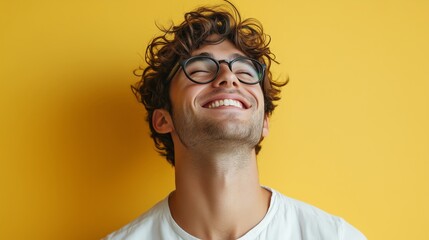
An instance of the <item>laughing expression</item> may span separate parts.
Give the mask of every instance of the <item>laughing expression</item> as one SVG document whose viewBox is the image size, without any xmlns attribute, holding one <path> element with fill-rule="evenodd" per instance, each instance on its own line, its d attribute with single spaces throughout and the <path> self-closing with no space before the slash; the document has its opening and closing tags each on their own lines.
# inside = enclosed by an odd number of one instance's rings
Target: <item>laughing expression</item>
<svg viewBox="0 0 429 240">
<path fill-rule="evenodd" d="M 240 82 L 235 75 L 229 69 L 227 64 L 220 64 L 219 74 L 215 80 L 206 84 L 197 84 L 189 80 L 186 76 L 183 71 L 178 71 L 171 81 L 170 92 L 170 97 L 172 105 L 172 118 L 173 125 L 171 133 L 176 146 L 178 140 L 187 148 L 199 147 L 206 147 L 214 144 L 217 147 L 228 146 L 243 147 L 251 149 L 255 147 L 263 136 L 267 134 L 267 120 L 264 113 L 264 102 L 262 90 L 259 84 L 250 85 Z M 239 56 L 245 56 L 245 54 L 239 50 L 230 41 L 226 40 L 217 44 L 204 45 L 192 53 L 193 56 L 198 55 L 209 55 L 218 60 L 225 60 L 229 61 Z"/>
</svg>

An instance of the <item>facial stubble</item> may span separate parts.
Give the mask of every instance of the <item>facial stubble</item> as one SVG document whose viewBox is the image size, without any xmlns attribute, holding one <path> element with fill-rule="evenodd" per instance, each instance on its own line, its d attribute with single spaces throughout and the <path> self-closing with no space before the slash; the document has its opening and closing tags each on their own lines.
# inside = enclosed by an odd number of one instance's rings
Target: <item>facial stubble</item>
<svg viewBox="0 0 429 240">
<path fill-rule="evenodd" d="M 244 151 L 253 149 L 261 140 L 264 121 L 264 112 L 260 110 L 255 111 L 250 118 L 245 120 L 237 118 L 237 112 L 226 113 L 224 117 L 220 120 L 208 115 L 199 115 L 192 113 L 194 112 L 188 113 L 173 110 L 173 123 L 179 139 L 184 146 L 189 149 L 197 149 L 213 150 L 228 149 L 236 151 Z"/>
</svg>

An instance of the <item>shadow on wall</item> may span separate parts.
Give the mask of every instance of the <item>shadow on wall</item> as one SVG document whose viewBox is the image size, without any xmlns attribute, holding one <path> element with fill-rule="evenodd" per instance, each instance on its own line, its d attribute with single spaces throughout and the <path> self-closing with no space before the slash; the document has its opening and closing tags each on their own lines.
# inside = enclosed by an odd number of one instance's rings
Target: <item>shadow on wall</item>
<svg viewBox="0 0 429 240">
<path fill-rule="evenodd" d="M 62 103 L 56 105 L 61 108 L 56 110 L 60 118 L 55 120 L 54 126 L 58 128 L 54 132 L 58 134 L 55 138 L 58 146 L 56 159 L 60 160 L 57 186 L 59 190 L 60 209 L 62 222 L 60 228 L 61 232 L 72 239 L 97 239 L 128 222 L 166 194 L 162 189 L 171 189 L 171 167 L 156 153 L 152 140 L 149 136 L 149 129 L 145 120 L 145 110 L 132 94 L 128 83 L 123 82 L 124 76 L 106 76 L 102 77 L 98 76 L 94 80 L 93 76 L 86 76 L 88 81 L 80 80 L 85 83 L 85 90 L 80 86 L 72 88 L 65 93 L 61 98 Z"/>
</svg>

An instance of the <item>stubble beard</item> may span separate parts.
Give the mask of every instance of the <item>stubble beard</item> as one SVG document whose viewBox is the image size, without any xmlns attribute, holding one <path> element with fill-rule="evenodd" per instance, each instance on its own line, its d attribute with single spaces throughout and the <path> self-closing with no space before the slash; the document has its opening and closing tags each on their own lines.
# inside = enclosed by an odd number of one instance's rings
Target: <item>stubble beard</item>
<svg viewBox="0 0 429 240">
<path fill-rule="evenodd" d="M 253 149 L 261 140 L 264 117 L 263 112 L 258 112 L 252 115 L 252 117 L 246 121 L 237 119 L 233 114 L 225 117 L 225 120 L 221 121 L 217 119 L 210 118 L 210 116 L 197 116 L 193 114 L 187 114 L 183 112 L 179 113 L 173 114 L 173 121 L 178 137 L 183 145 L 190 150 L 215 151 L 233 151 L 237 153 L 242 151 L 247 152 Z"/>
</svg>

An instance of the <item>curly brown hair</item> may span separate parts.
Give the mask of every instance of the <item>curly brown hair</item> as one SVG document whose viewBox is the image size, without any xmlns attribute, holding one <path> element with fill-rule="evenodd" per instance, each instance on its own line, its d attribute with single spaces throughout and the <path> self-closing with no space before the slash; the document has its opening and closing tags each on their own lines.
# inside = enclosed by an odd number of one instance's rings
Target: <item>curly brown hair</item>
<svg viewBox="0 0 429 240">
<path fill-rule="evenodd" d="M 148 65 L 146 68 L 141 67 L 137 70 L 143 70 L 142 74 L 134 73 L 142 79 L 132 87 L 134 93 L 147 110 L 147 120 L 149 124 L 152 138 L 159 153 L 164 156 L 174 167 L 175 163 L 174 154 L 174 145 L 170 134 L 161 134 L 155 131 L 152 124 L 152 117 L 155 109 L 164 109 L 172 113 L 169 91 L 170 83 L 168 77 L 172 69 L 178 61 L 188 58 L 194 50 L 205 44 L 214 44 L 226 40 L 231 41 L 235 46 L 249 57 L 259 60 L 267 66 L 264 78 L 260 84 L 264 95 L 264 108 L 266 116 L 270 116 L 276 106 L 274 102 L 280 100 L 280 87 L 286 85 L 288 81 L 279 82 L 273 81 L 270 69 L 271 63 L 275 62 L 275 55 L 269 50 L 270 37 L 264 33 L 261 23 L 255 19 L 248 19 L 242 20 L 237 8 L 231 3 L 225 0 L 228 5 L 218 5 L 211 7 L 201 7 L 184 15 L 184 21 L 179 25 L 168 28 L 158 28 L 164 33 L 153 39 L 146 49 L 145 60 Z M 260 141 L 255 148 L 256 154 L 261 150 Z M 214 40 L 206 39 L 211 35 L 220 36 Z"/>
</svg>

